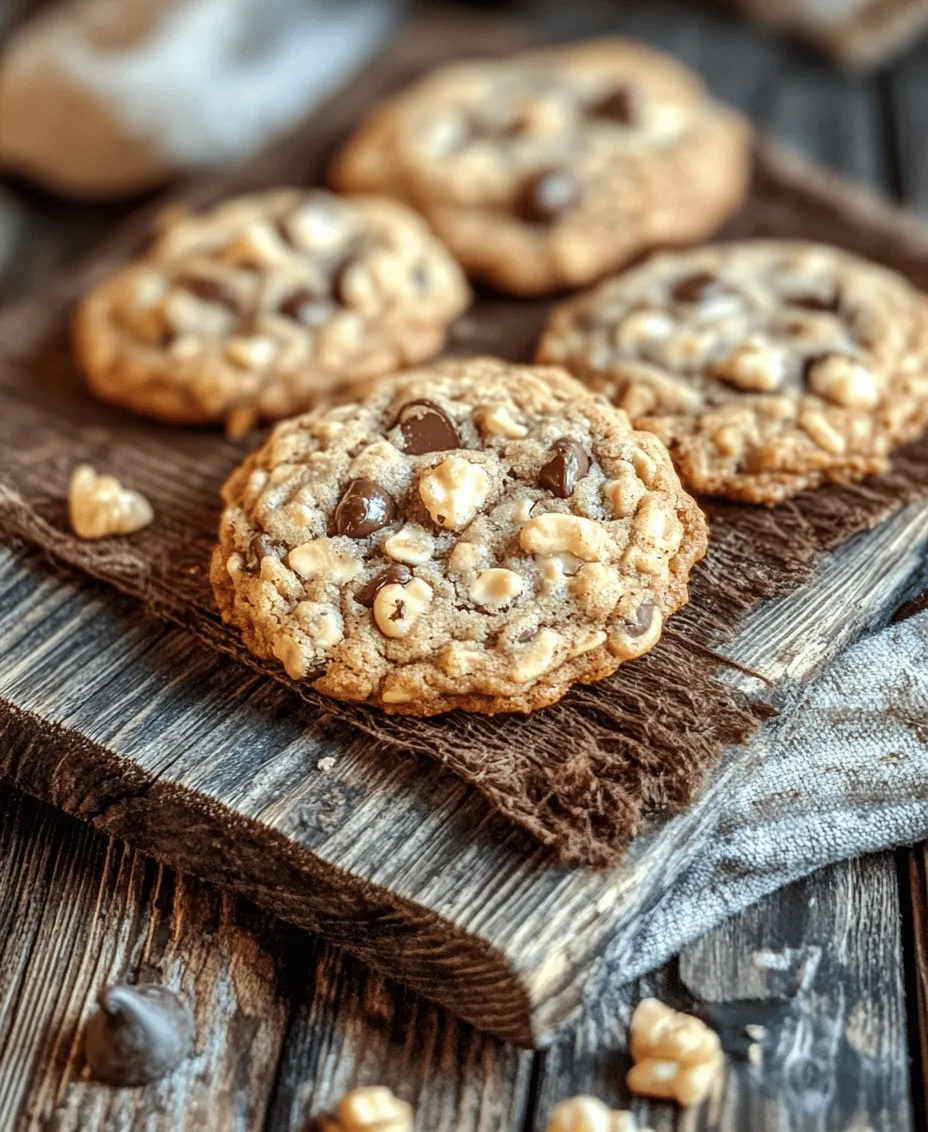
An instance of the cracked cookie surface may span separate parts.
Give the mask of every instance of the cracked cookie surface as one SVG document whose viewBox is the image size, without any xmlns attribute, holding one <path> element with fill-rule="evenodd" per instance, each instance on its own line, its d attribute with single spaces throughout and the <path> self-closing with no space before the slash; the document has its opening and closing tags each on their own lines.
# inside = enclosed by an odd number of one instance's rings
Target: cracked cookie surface
<svg viewBox="0 0 928 1132">
<path fill-rule="evenodd" d="M 142 257 L 96 287 L 83 301 L 74 320 L 74 340 L 79 362 L 97 395 L 148 415 L 179 422 L 225 421 L 232 432 L 242 432 L 257 418 L 278 419 L 306 409 L 316 398 L 341 384 L 390 372 L 434 355 L 443 346 L 447 324 L 469 304 L 469 289 L 459 268 L 417 215 L 393 201 L 371 198 L 340 199 L 324 191 L 286 189 L 232 199 L 203 215 L 186 215 L 174 222 Z"/>
<path fill-rule="evenodd" d="M 700 241 L 724 222 L 745 197 L 749 171 L 750 131 L 741 115 L 710 98 L 701 79 L 676 61 L 631 41 L 605 39 L 572 46 L 529 52 L 509 58 L 456 64 L 443 68 L 377 109 L 336 158 L 332 181 L 344 191 L 382 192 L 417 208 L 472 276 L 514 293 L 532 294 L 586 284 L 654 246 Z"/>
<path fill-rule="evenodd" d="M 636 424 L 662 438 L 689 490 L 770 505 L 827 482 L 851 482 L 886 469 L 891 449 L 916 437 L 928 422 L 928 300 L 900 275 L 836 248 L 808 243 L 757 241 L 661 255 L 555 310 L 540 344 L 538 360 L 559 364 L 625 409 Z"/>
<path fill-rule="evenodd" d="M 336 698 L 370 703 L 392 711 L 426 716 L 454 708 L 481 712 L 528 711 L 558 700 L 573 683 L 597 681 L 657 644 L 664 620 L 686 602 L 688 572 L 706 549 L 706 519 L 681 486 L 663 445 L 652 435 L 631 430 L 626 416 L 555 368 L 518 366 L 482 358 L 444 362 L 376 385 L 365 400 L 315 411 L 277 426 L 269 440 L 232 475 L 223 491 L 225 507 L 210 577 L 223 617 L 241 628 L 246 645 L 258 656 L 280 660 L 290 676 Z"/>
</svg>

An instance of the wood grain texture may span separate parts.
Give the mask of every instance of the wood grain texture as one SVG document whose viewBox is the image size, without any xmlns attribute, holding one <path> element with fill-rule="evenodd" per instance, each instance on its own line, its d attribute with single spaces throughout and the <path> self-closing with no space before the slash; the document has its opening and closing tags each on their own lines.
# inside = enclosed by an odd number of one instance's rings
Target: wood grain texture
<svg viewBox="0 0 928 1132">
<path fill-rule="evenodd" d="M 373 757 L 347 732 L 330 725 L 285 689 L 218 658 L 183 634 L 139 620 L 131 604 L 81 592 L 8 558 L 0 563 L 5 599 L 0 631 L 0 698 L 5 703 L 3 769 L 23 787 L 182 868 L 235 886 L 295 922 L 310 927 L 477 1023 L 523 1044 L 537 1043 L 577 1010 L 586 980 L 610 938 L 621 939 L 704 843 L 747 758 L 729 758 L 699 802 L 684 816 L 637 840 L 625 863 L 608 873 L 559 868 L 553 858 L 493 813 L 477 794 L 417 755 Z M 759 613 L 729 650 L 737 660 L 781 683 L 780 698 L 885 611 L 913 568 L 928 531 L 928 505 L 917 503 L 836 555 L 817 582 Z M 743 223 L 752 230 L 779 230 L 793 217 L 792 235 L 815 235 L 830 223 L 858 242 L 869 238 L 905 270 L 928 272 L 928 237 L 904 219 L 889 218 L 868 198 L 853 199 L 838 216 L 836 187 L 825 175 L 813 180 L 774 153 Z M 737 41 L 732 29 L 717 43 L 715 18 L 700 14 L 668 31 L 666 45 L 698 65 L 715 67 Z M 663 4 L 651 14 L 623 6 L 626 29 L 657 37 Z M 595 32 L 609 6 L 593 4 L 571 34 Z M 326 120 L 334 133 L 344 129 L 356 109 L 350 101 Z M 798 211 L 783 206 L 783 183 L 804 202 Z M 776 52 L 761 59 L 760 74 L 775 74 Z M 396 82 L 418 61 L 399 55 Z M 772 726 L 757 737 L 758 750 L 776 737 Z M 740 687 L 756 693 L 758 684 L 739 677 Z M 337 765 L 325 772 L 317 764 L 331 756 Z M 193 452 L 198 441 L 186 433 L 183 443 Z"/>
<path fill-rule="evenodd" d="M 159 628 L 136 616 L 131 603 L 66 584 L 7 553 L 0 557 L 0 698 L 6 709 L 0 719 L 0 770 L 25 789 L 196 875 L 232 885 L 295 923 L 316 930 L 484 1028 L 524 1044 L 535 1044 L 577 1010 L 586 980 L 607 943 L 631 937 L 640 916 L 703 845 L 748 759 L 775 740 L 777 723 L 761 730 L 752 748 L 729 760 L 690 812 L 637 840 L 624 865 L 607 872 L 558 868 L 547 853 L 494 814 L 477 794 L 425 758 L 373 760 L 347 737 L 339 745 L 331 729 L 322 736 L 310 708 L 277 684 L 237 669 L 178 630 Z M 928 504 L 915 504 L 838 552 L 817 583 L 759 613 L 770 649 L 743 647 L 752 669 L 782 679 L 783 693 L 885 611 L 916 565 L 928 532 Z M 337 751 L 335 768 L 320 771 L 317 763 Z M 812 611 L 818 632 L 807 631 Z"/>
<path fill-rule="evenodd" d="M 888 853 L 830 867 L 789 886 L 711 932 L 685 950 L 678 963 L 634 987 L 615 985 L 586 1009 L 574 1034 L 562 1036 L 544 1055 L 533 1132 L 543 1132 L 551 1107 L 572 1092 L 590 1092 L 623 1109 L 633 1100 L 623 1085 L 629 1062 L 626 1047 L 627 1024 L 635 1002 L 644 994 L 656 994 L 672 1005 L 699 1013 L 721 1028 L 729 1053 L 727 1077 L 701 1110 L 681 1114 L 666 1104 L 638 1099 L 631 1106 L 642 1123 L 659 1132 L 846 1132 L 850 1129 L 901 1132 L 911 1129 L 898 894 L 893 854 Z M 755 1057 L 749 1061 L 744 1025 L 761 1024 L 766 1029 Z"/>
<path fill-rule="evenodd" d="M 234 899 L 220 898 L 199 884 L 183 880 L 85 825 L 58 821 L 51 810 L 0 785 L 0 1128 L 7 1132 L 53 1129 L 57 1132 L 142 1132 L 201 1132 L 206 1128 L 234 1132 L 257 1132 L 263 1125 L 286 1027 L 286 1010 L 269 944 L 248 927 Z M 80 1030 L 94 1008 L 96 993 L 107 983 L 120 982 L 164 982 L 179 992 L 196 1011 L 197 1035 L 194 1055 L 166 1080 L 144 1088 L 116 1090 L 90 1081 L 82 1056 Z"/>
<path fill-rule="evenodd" d="M 530 1099 L 533 1056 L 476 1031 L 394 983 L 363 969 L 357 962 L 320 943 L 302 957 L 303 984 L 295 989 L 293 1019 L 265 1132 L 285 1132 L 312 1127 L 312 1118 L 331 1111 L 345 1092 L 361 1085 L 384 1084 L 415 1107 L 417 1132 L 516 1132 L 523 1127 Z"/>
</svg>

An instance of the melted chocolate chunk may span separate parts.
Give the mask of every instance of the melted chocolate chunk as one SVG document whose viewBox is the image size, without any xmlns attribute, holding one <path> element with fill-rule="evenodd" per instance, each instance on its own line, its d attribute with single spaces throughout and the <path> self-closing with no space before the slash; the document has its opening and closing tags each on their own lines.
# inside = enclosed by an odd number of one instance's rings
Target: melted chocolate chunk
<svg viewBox="0 0 928 1132">
<path fill-rule="evenodd" d="M 261 533 L 254 536 L 249 545 L 246 563 L 249 569 L 253 569 L 260 566 L 261 559 L 270 556 L 280 559 L 284 557 L 286 553 L 285 548 L 279 544 L 275 543 L 273 539 L 265 533 Z"/>
<path fill-rule="evenodd" d="M 205 302 L 221 305 L 233 310 L 237 310 L 237 304 L 234 296 L 219 282 L 212 279 L 191 277 L 183 280 L 182 285 L 185 289 L 197 298 Z"/>
<path fill-rule="evenodd" d="M 298 288 L 292 292 L 280 303 L 279 310 L 282 314 L 306 327 L 318 326 L 329 318 L 332 312 L 332 305 L 329 297 L 308 288 Z"/>
<path fill-rule="evenodd" d="M 594 117 L 607 119 L 625 125 L 633 125 L 637 121 L 638 113 L 636 98 L 631 88 L 623 86 L 610 92 L 591 108 L 591 112 Z"/>
<path fill-rule="evenodd" d="M 829 312 L 834 313 L 838 311 L 840 304 L 840 296 L 836 293 L 830 298 L 826 299 L 813 294 L 801 294 L 786 297 L 786 303 L 791 306 L 813 311 Z"/>
<path fill-rule="evenodd" d="M 442 408 L 432 401 L 424 399 L 410 402 L 403 406 L 399 413 L 394 427 L 399 426 L 403 440 L 403 449 L 407 454 L 420 455 L 436 452 L 458 449 L 462 447 L 461 440 L 454 424 Z"/>
<path fill-rule="evenodd" d="M 646 600 L 639 608 L 633 617 L 625 620 L 624 624 L 627 635 L 633 638 L 637 638 L 643 636 L 650 630 L 654 616 L 655 607 L 653 602 Z"/>
<path fill-rule="evenodd" d="M 578 205 L 583 193 L 581 182 L 569 169 L 555 167 L 541 172 L 529 179 L 523 187 L 516 204 L 517 211 L 521 218 L 531 223 L 546 224 L 554 223 Z"/>
<path fill-rule="evenodd" d="M 335 511 L 335 523 L 338 534 L 353 538 L 364 538 L 390 524 L 395 518 L 396 510 L 394 502 L 386 490 L 374 480 L 365 477 L 350 481 Z"/>
<path fill-rule="evenodd" d="M 153 1082 L 173 1071 L 191 1052 L 194 1039 L 194 1022 L 188 1007 L 170 988 L 158 985 L 124 986 L 105 987 L 98 996 L 99 1011 L 90 1019 L 85 1032 L 84 1045 L 86 1059 L 96 1079 L 114 1086 L 139 1086 Z"/>
<path fill-rule="evenodd" d="M 552 445 L 552 458 L 542 468 L 538 477 L 539 486 L 550 491 L 559 498 L 568 498 L 573 492 L 577 482 L 586 476 L 590 467 L 590 460 L 588 454 L 578 442 L 569 438 L 561 438 Z"/>
<path fill-rule="evenodd" d="M 672 297 L 677 302 L 691 304 L 698 304 L 719 296 L 731 293 L 730 288 L 715 276 L 709 273 L 699 272 L 684 278 L 675 285 L 672 291 Z"/>
<path fill-rule="evenodd" d="M 388 567 L 370 581 L 354 595 L 355 601 L 368 608 L 372 607 L 377 594 L 386 586 L 392 584 L 406 585 L 414 576 L 408 566 L 397 563 Z"/>
</svg>

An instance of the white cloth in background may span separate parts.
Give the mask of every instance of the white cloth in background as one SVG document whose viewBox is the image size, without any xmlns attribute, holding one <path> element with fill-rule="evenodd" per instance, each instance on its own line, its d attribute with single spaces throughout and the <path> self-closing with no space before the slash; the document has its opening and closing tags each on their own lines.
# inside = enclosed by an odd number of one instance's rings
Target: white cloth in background
<svg viewBox="0 0 928 1132">
<path fill-rule="evenodd" d="M 786 719 L 777 746 L 746 775 L 704 851 L 666 893 L 632 939 L 621 940 L 621 951 L 612 954 L 630 980 L 663 964 L 690 941 L 767 894 L 827 864 L 861 854 L 928 839 L 928 613 L 922 613 L 856 644 L 827 669 Z"/>
<path fill-rule="evenodd" d="M 81 197 L 109 197 L 156 186 L 175 172 L 237 162 L 298 121 L 372 51 L 387 34 L 396 17 L 400 0 L 59 0 L 14 32 L 0 56 L 0 165 L 22 172 L 55 190 Z"/>
</svg>

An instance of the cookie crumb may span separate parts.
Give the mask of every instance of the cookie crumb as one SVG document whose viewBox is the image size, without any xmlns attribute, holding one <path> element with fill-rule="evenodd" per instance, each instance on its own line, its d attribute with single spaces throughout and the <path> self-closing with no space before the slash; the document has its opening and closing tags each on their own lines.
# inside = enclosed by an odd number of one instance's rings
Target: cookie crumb
<svg viewBox="0 0 928 1132">
<path fill-rule="evenodd" d="M 91 465 L 78 465 L 71 474 L 68 493 L 69 516 L 72 528 L 78 537 L 89 540 L 133 533 L 149 525 L 154 520 L 154 512 L 148 500 L 140 492 L 124 487 L 116 477 L 98 473 Z"/>
<path fill-rule="evenodd" d="M 336 766 L 336 757 L 328 756 L 318 760 L 316 766 L 320 771 L 327 772 L 331 770 Z"/>
</svg>

